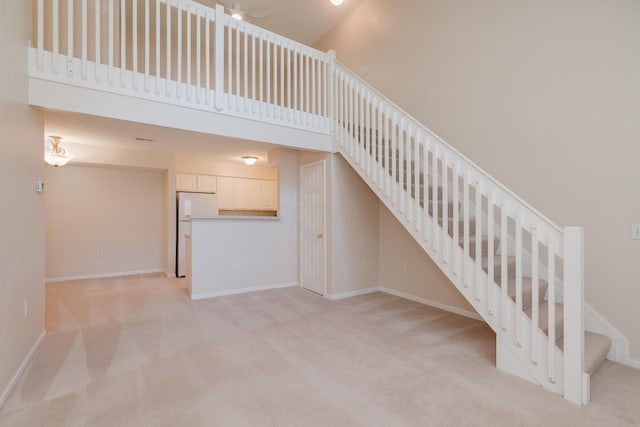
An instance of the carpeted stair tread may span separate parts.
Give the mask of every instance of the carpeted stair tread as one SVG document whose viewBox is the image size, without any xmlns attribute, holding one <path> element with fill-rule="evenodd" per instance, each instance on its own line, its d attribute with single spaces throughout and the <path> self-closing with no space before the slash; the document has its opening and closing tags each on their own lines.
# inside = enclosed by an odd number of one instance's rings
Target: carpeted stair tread
<svg viewBox="0 0 640 427">
<path fill-rule="evenodd" d="M 485 234 L 479 238 L 481 238 L 481 257 L 487 257 L 489 251 L 488 238 Z M 468 248 L 470 257 L 475 260 L 475 247 L 477 238 L 475 234 L 471 234 L 469 237 L 469 246 Z M 493 248 L 495 254 L 499 246 L 500 240 L 498 237 L 494 237 L 494 244 Z M 459 233 L 459 246 L 464 249 L 464 233 Z M 452 231 L 448 234 L 452 235 Z M 494 257 L 498 257 L 497 253 Z"/>
<path fill-rule="evenodd" d="M 469 227 L 469 233 L 470 237 L 475 235 L 476 229 L 476 222 L 475 218 L 470 218 L 468 223 Z M 453 230 L 454 220 L 452 216 L 449 216 L 447 220 L 448 224 L 448 232 L 449 236 L 453 237 Z M 458 222 L 458 228 L 459 236 L 464 236 L 464 220 L 461 215 Z M 442 227 L 442 216 L 438 215 L 438 224 Z"/>
<path fill-rule="evenodd" d="M 438 186 L 437 189 L 437 198 L 438 200 L 442 200 L 443 198 L 443 190 L 442 186 Z M 434 196 L 433 198 L 434 191 L 433 190 L 433 185 L 429 185 L 428 190 L 428 194 L 429 200 L 433 200 Z"/>
<path fill-rule="evenodd" d="M 455 208 L 453 203 L 448 203 L 448 208 L 447 213 L 449 218 L 452 218 L 454 213 Z M 442 200 L 438 200 L 438 204 L 437 211 L 439 217 L 443 217 L 443 202 Z M 429 215 L 433 216 L 433 203 L 429 203 L 428 207 L 428 211 Z M 422 204 L 422 200 L 421 198 L 421 202 Z"/>
<path fill-rule="evenodd" d="M 453 238 L 454 218 L 454 211 L 458 209 L 458 242 L 460 247 L 464 247 L 465 225 L 460 206 L 455 206 L 451 199 L 448 199 L 446 209 L 443 202 L 444 190 L 440 184 L 434 192 L 432 179 L 420 171 L 416 176 L 416 167 L 421 168 L 414 160 L 400 157 L 400 152 L 396 150 L 393 157 L 391 147 L 385 147 L 379 154 L 376 139 L 372 139 L 370 149 L 378 163 L 387 165 L 387 172 L 407 193 L 411 198 L 433 218 L 436 213 L 439 226 L 443 227 L 445 211 L 447 219 L 447 233 Z M 606 358 L 612 341 L 605 335 L 585 332 L 585 369 L 591 375 Z M 476 236 L 476 221 L 474 217 L 470 217 L 467 224 L 469 238 L 468 255 L 475 260 L 477 239 L 481 239 L 481 267 L 484 272 L 488 272 L 489 239 L 486 235 Z M 548 318 L 549 305 L 544 299 L 548 286 L 547 280 L 538 280 L 538 315 L 539 329 L 547 335 L 549 331 Z M 525 314 L 531 318 L 533 307 L 533 280 L 529 277 L 522 277 L 522 308 Z M 516 298 L 515 257 L 509 256 L 507 260 L 507 295 L 515 304 Z M 564 342 L 564 312 L 562 304 L 555 304 L 555 331 L 558 347 L 563 350 Z M 494 279 L 499 286 L 502 280 L 502 257 L 497 253 L 501 239 L 495 235 L 493 239 L 494 261 Z M 437 200 L 436 212 L 434 212 L 434 199 Z"/>
<path fill-rule="evenodd" d="M 564 312 L 562 304 L 555 304 L 555 317 L 556 323 L 555 327 L 556 335 L 556 340 L 562 338 L 564 331 Z M 549 327 L 548 320 L 548 313 L 549 309 L 548 302 L 544 301 L 539 306 L 539 327 L 544 333 L 548 335 Z M 530 307 L 526 309 L 524 311 L 531 319 L 532 311 L 532 307 Z"/>
<path fill-rule="evenodd" d="M 533 286 L 533 280 L 529 277 L 522 277 L 522 305 L 525 310 L 530 308 L 532 304 Z M 511 300 L 516 301 L 516 278 L 512 278 L 508 280 L 507 294 Z M 539 280 L 539 286 L 538 299 L 539 303 L 544 302 L 544 298 L 548 285 L 547 281 Z"/>
<path fill-rule="evenodd" d="M 593 332 L 585 331 L 585 371 L 591 376 L 605 360 L 611 347 L 612 341 L 608 336 Z M 564 352 L 564 338 L 560 338 L 557 342 L 558 347 Z"/>
<path fill-rule="evenodd" d="M 495 280 L 499 282 L 501 276 L 502 260 L 502 256 L 494 256 L 494 276 Z M 508 278 L 512 278 L 515 277 L 515 257 L 511 256 L 507 256 L 507 266 Z M 482 270 L 488 273 L 488 258 L 482 258 Z"/>
</svg>

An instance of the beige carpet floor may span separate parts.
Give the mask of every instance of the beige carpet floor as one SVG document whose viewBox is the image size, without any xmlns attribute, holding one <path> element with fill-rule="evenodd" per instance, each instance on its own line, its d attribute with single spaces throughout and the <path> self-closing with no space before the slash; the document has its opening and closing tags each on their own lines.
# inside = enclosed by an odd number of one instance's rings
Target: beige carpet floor
<svg viewBox="0 0 640 427">
<path fill-rule="evenodd" d="M 47 337 L 0 414 L 0 426 L 483 426 L 619 426 L 640 425 L 640 371 L 607 361 L 592 379 L 592 403 L 586 408 L 577 407 L 531 384 L 497 371 L 494 366 L 495 336 L 483 323 L 381 293 L 332 302 L 297 287 L 191 302 L 179 281 L 156 277 L 119 278 L 61 283 L 47 286 Z"/>
</svg>

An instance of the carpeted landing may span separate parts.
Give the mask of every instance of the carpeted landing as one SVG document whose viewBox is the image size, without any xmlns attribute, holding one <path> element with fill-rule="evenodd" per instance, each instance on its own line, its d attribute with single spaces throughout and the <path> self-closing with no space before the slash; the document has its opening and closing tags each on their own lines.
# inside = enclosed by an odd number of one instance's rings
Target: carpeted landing
<svg viewBox="0 0 640 427">
<path fill-rule="evenodd" d="M 143 276 L 61 283 L 47 286 L 47 337 L 0 414 L 0 426 L 476 426 L 640 426 L 640 371 L 607 361 L 592 379 L 592 402 L 586 409 L 573 406 L 558 396 L 494 369 L 495 336 L 483 323 L 389 295 L 378 293 L 332 302 L 298 287 L 191 302 L 178 280 L 154 276 Z"/>
</svg>

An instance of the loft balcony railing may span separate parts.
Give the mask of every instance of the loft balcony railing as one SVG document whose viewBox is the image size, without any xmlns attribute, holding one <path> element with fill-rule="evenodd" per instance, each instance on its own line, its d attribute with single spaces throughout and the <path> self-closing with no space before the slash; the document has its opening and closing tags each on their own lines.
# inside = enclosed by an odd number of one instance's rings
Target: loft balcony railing
<svg viewBox="0 0 640 427">
<path fill-rule="evenodd" d="M 35 46 L 31 53 L 30 76 L 136 97 L 328 134 L 330 129 L 328 92 L 330 55 L 226 15 L 222 7 L 212 9 L 191 0 L 36 0 Z"/>
</svg>

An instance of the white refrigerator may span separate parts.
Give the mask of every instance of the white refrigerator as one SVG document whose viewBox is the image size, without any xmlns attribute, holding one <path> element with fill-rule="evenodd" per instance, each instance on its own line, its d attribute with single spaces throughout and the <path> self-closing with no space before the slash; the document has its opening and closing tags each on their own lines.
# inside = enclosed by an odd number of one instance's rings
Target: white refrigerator
<svg viewBox="0 0 640 427">
<path fill-rule="evenodd" d="M 185 277 L 186 271 L 186 244 L 185 235 L 190 235 L 191 231 L 191 216 L 214 216 L 219 214 L 218 209 L 218 202 L 215 194 L 203 193 L 177 192 L 177 226 L 176 273 L 177 277 Z"/>
</svg>

